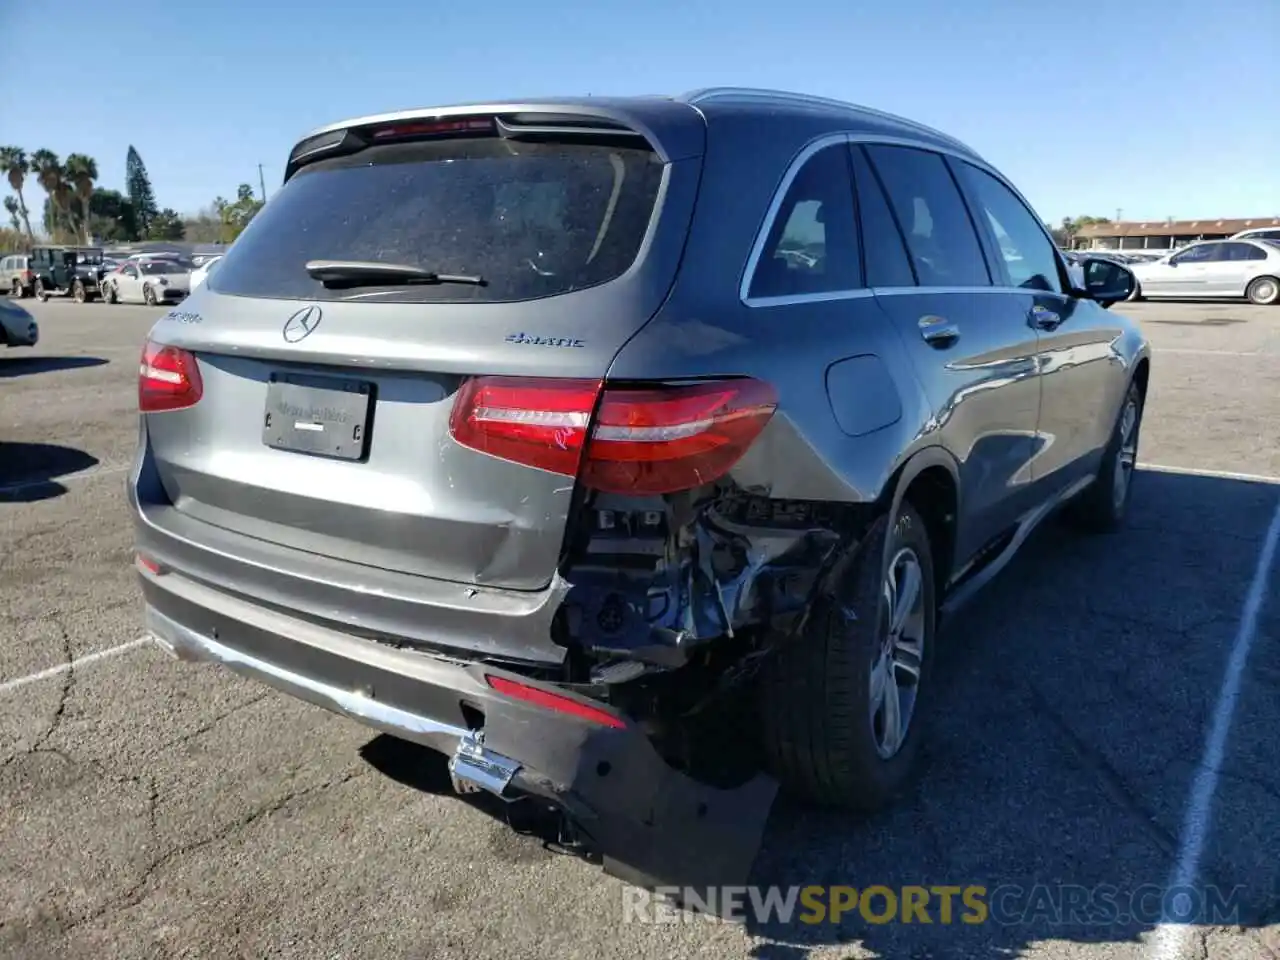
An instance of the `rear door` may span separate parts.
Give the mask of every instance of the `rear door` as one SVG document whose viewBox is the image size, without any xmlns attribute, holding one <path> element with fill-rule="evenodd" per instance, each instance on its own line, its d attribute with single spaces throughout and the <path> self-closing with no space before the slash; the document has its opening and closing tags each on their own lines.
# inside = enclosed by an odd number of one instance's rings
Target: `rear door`
<svg viewBox="0 0 1280 960">
<path fill-rule="evenodd" d="M 853 158 L 869 283 L 903 337 L 935 417 L 939 441 L 955 456 L 960 468 L 961 508 L 957 548 L 958 567 L 989 541 L 1010 528 L 1032 504 L 1031 473 L 1041 394 L 1036 374 L 1038 336 L 1027 322 L 1023 296 L 996 287 L 968 208 L 943 156 L 926 150 L 878 144 L 854 145 Z"/>
<path fill-rule="evenodd" d="M 1208 266 L 1207 293 L 1217 296 L 1243 296 L 1249 281 L 1254 277 L 1262 261 L 1266 261 L 1266 252 L 1250 243 L 1228 241 L 1221 244 L 1218 256 Z"/>
<path fill-rule="evenodd" d="M 595 389 L 621 346 L 655 313 L 674 277 L 696 190 L 700 158 L 664 158 L 652 145 L 628 131 L 531 140 L 496 135 L 493 121 L 479 118 L 474 135 L 436 134 L 421 123 L 358 131 L 358 150 L 305 165 L 275 195 L 176 315 L 157 324 L 154 336 L 197 355 L 204 397 L 191 409 L 148 416 L 147 431 L 165 491 L 176 508 L 193 518 L 293 550 L 337 557 L 370 568 L 480 585 L 533 590 L 549 583 L 557 564 L 574 490 L 573 444 L 581 437 Z M 460 392 L 470 399 L 469 415 L 505 430 L 502 449 L 476 450 L 459 443 L 450 424 Z M 362 263 L 400 265 L 418 273 L 412 284 L 378 273 L 361 276 Z M 347 261 L 345 278 L 316 279 L 313 261 Z M 530 437 L 553 427 L 560 449 L 542 449 Z M 470 377 L 494 377 L 481 392 L 462 390 Z M 579 386 L 572 410 L 564 392 L 543 386 Z"/>
</svg>

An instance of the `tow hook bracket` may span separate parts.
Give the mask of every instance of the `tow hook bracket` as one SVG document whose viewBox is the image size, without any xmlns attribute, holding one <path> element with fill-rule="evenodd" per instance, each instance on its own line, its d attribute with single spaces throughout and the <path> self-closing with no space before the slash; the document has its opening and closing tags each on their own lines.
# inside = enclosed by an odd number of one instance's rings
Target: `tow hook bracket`
<svg viewBox="0 0 1280 960">
<path fill-rule="evenodd" d="M 448 763 L 448 768 L 453 788 L 458 794 L 472 794 L 482 790 L 504 799 L 504 792 L 521 765 L 516 761 L 485 748 L 483 730 L 470 730 L 458 740 L 458 744 Z"/>
</svg>

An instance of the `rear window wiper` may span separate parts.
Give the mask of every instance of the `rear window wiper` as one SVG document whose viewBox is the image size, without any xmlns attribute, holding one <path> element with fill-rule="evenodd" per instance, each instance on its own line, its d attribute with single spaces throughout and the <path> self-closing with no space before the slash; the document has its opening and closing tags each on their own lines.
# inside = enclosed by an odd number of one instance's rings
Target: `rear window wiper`
<svg viewBox="0 0 1280 960">
<path fill-rule="evenodd" d="M 458 284 L 485 286 L 487 281 L 479 275 L 450 274 L 439 273 L 409 264 L 400 264 L 371 261 L 331 260 L 313 260 L 305 263 L 305 271 L 313 278 L 320 281 L 328 288 L 351 288 L 363 286 Z"/>
</svg>

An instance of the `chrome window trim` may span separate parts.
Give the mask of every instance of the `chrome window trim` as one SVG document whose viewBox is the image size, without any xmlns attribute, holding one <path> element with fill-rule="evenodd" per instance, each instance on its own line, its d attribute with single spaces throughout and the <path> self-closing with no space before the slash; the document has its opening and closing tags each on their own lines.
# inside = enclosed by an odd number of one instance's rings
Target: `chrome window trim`
<svg viewBox="0 0 1280 960">
<path fill-rule="evenodd" d="M 780 297 L 748 297 L 750 284 L 779 210 L 792 183 L 805 163 L 821 149 L 843 142 L 848 145 L 861 144 L 905 147 L 941 154 L 969 164 L 989 174 L 1006 187 L 1023 205 L 1039 226 L 1043 235 L 1052 248 L 1057 251 L 1057 245 L 1032 206 L 1015 186 L 998 170 L 974 154 L 921 140 L 877 134 L 844 132 L 824 134 L 810 141 L 793 157 L 772 197 L 761 227 L 758 231 L 741 278 L 739 288 L 739 302 L 748 307 L 755 307 L 837 300 L 857 299 L 867 295 L 903 295 L 913 293 L 1029 293 L 1070 298 L 1069 291 L 1038 291 L 1027 288 L 990 285 L 966 287 L 899 287 L 857 288 Z M 851 182 L 856 198 L 856 185 Z"/>
<path fill-rule="evenodd" d="M 780 208 L 793 182 L 809 159 L 825 148 L 849 142 L 849 134 L 842 132 L 823 134 L 808 142 L 791 160 L 775 190 L 755 239 L 739 284 L 739 300 L 748 307 L 754 305 L 749 295 L 750 285 Z M 850 289 L 843 291 L 827 291 L 823 294 L 829 297 L 830 293 L 854 292 Z M 816 294 L 801 295 L 811 297 Z M 775 298 L 755 298 L 759 300 Z"/>
<path fill-rule="evenodd" d="M 860 289 L 841 290 L 826 292 L 750 298 L 742 302 L 749 307 L 767 307 L 791 305 L 795 304 L 840 301 L 871 298 L 875 292 L 869 288 L 859 288 Z"/>
</svg>

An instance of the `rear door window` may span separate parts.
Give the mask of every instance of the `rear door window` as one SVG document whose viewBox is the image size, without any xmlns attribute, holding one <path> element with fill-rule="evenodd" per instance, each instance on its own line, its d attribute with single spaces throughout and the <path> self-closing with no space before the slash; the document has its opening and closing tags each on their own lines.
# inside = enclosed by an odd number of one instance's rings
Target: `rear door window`
<svg viewBox="0 0 1280 960">
<path fill-rule="evenodd" d="M 1226 259 L 1234 261 L 1266 260 L 1266 253 L 1261 249 L 1247 243 L 1234 242 L 1223 244 L 1226 249 Z"/>
<path fill-rule="evenodd" d="M 852 164 L 857 195 L 867 287 L 880 288 L 915 286 L 916 281 L 900 229 L 888 204 L 881 186 L 862 149 L 855 145 L 851 151 Z"/>
<path fill-rule="evenodd" d="M 750 282 L 748 296 L 752 299 L 820 294 L 852 290 L 860 286 L 854 204 L 846 144 L 840 143 L 820 150 L 807 160 L 792 181 L 776 213 Z"/>
<path fill-rule="evenodd" d="M 961 194 L 942 156 L 933 152 L 907 147 L 868 145 L 866 151 L 885 188 L 897 219 L 902 228 L 919 284 L 926 286 L 990 286 L 991 281 L 978 237 Z"/>
<path fill-rule="evenodd" d="M 553 296 L 608 282 L 625 273 L 634 263 L 652 218 L 664 166 L 650 150 L 615 146 L 519 143 L 495 138 L 380 145 L 303 168 L 260 211 L 208 279 L 209 286 L 220 293 L 253 297 L 320 300 L 353 299 L 374 302 L 466 301 L 509 302 Z M 375 285 L 333 290 L 307 275 L 305 264 L 312 260 L 347 260 L 409 265 L 436 273 L 483 277 L 484 285 Z"/>
</svg>

